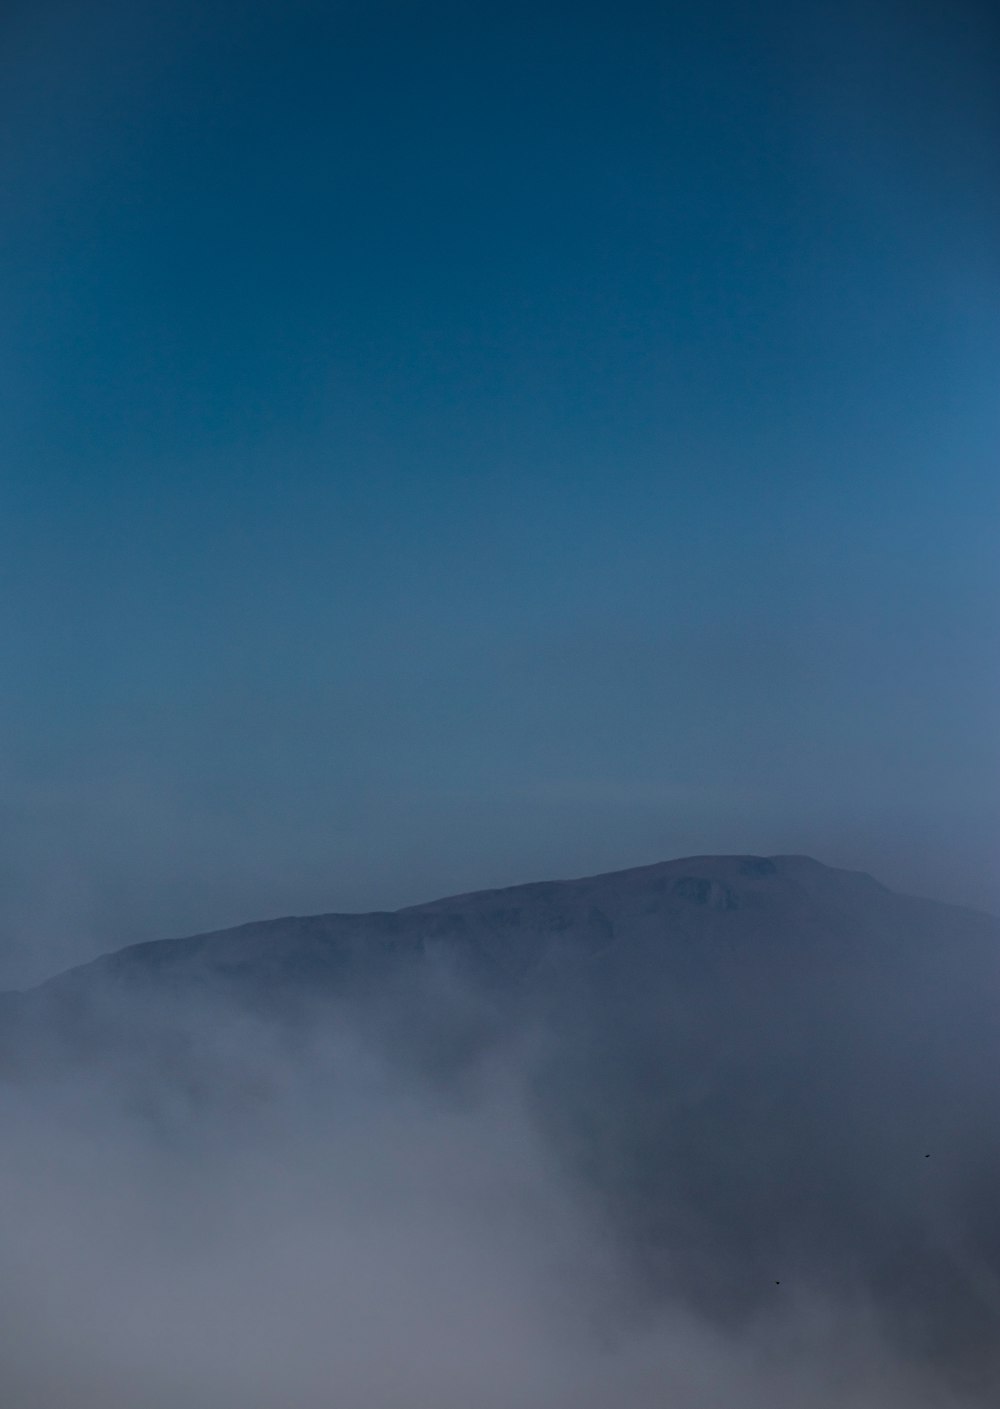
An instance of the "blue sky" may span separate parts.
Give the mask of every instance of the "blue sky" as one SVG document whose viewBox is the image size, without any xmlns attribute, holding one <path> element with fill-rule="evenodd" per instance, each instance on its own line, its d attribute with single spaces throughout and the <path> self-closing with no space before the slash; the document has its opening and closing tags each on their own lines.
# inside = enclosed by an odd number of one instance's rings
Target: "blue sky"
<svg viewBox="0 0 1000 1409">
<path fill-rule="evenodd" d="M 0 701 L 0 981 L 15 982 L 117 943 L 276 913 L 392 906 L 454 890 L 612 868 L 700 850 L 806 851 L 910 889 L 998 909 L 998 397 L 1000 277 L 996 26 L 984 4 L 514 4 L 107 4 L 94 10 L 40 1 L 11 9 L 0 31 L 0 454 L 0 638 L 7 686 Z"/>
</svg>

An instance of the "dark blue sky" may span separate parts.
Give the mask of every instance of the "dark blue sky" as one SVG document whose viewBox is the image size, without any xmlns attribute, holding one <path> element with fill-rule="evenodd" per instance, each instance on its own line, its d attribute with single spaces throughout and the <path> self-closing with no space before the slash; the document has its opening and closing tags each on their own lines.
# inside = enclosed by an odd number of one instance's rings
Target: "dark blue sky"
<svg viewBox="0 0 1000 1409">
<path fill-rule="evenodd" d="M 702 850 L 808 851 L 911 889 L 998 908 L 1000 419 L 1000 46 L 988 6 L 968 3 L 536 4 L 55 3 L 8 6 L 0 31 L 0 298 L 2 766 L 0 793 L 0 981 L 14 981 L 118 942 L 290 911 L 391 906 L 459 889 L 603 869 Z"/>
</svg>

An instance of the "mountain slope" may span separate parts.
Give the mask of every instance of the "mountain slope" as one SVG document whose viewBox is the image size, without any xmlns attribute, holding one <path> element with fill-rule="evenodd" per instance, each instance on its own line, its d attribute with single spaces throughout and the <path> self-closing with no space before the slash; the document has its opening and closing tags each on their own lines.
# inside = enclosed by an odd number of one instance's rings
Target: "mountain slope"
<svg viewBox="0 0 1000 1409">
<path fill-rule="evenodd" d="M 873 1305 L 894 1345 L 981 1390 L 1000 1384 L 1000 922 L 974 912 L 894 894 L 866 875 L 835 870 L 804 857 L 693 857 L 582 880 L 534 884 L 453 897 L 391 913 L 287 918 L 206 935 L 132 946 L 4 1001 L 0 1011 L 5 1066 L 12 1080 L 89 1066 L 126 1071 L 134 1094 L 181 1084 L 198 1099 L 229 1099 L 235 1085 L 213 1074 L 232 1071 L 237 1013 L 289 1038 L 347 1024 L 416 1079 L 459 1085 L 495 1054 L 516 1054 L 539 1127 L 570 1178 L 600 1204 L 644 1294 L 680 1297 L 724 1325 L 746 1323 L 784 1289 L 804 1287 Z"/>
</svg>

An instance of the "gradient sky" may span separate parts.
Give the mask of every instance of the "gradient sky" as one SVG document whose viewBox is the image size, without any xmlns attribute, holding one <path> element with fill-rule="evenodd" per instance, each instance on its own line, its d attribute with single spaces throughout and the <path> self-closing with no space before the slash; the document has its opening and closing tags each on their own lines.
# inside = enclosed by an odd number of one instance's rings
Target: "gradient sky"
<svg viewBox="0 0 1000 1409">
<path fill-rule="evenodd" d="M 615 868 L 699 851 L 805 851 L 911 890 L 999 910 L 1000 482 L 1000 44 L 991 6 L 965 0 L 671 4 L 407 4 L 266 0 L 83 4 L 10 3 L 0 24 L 0 652 L 0 982 L 21 982 L 112 945 L 279 913 L 395 906 L 462 889 Z"/>
</svg>

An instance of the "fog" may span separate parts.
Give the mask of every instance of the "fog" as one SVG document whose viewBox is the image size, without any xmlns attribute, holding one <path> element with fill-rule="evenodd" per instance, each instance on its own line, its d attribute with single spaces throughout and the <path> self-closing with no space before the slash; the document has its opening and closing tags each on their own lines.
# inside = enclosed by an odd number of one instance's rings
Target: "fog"
<svg viewBox="0 0 1000 1409">
<path fill-rule="evenodd" d="M 881 1339 L 876 1308 L 801 1282 L 774 1286 L 772 1305 L 729 1334 L 701 1318 L 680 1297 L 649 1297 L 634 1277 L 600 1200 L 567 1172 L 539 1124 L 528 1077 L 539 1034 L 525 1031 L 458 1075 L 432 1075 L 400 1060 L 344 1007 L 294 1036 L 212 999 L 188 1014 L 190 1069 L 156 1076 L 100 1056 L 71 1065 L 54 1056 L 5 1081 L 0 1098 L 0 1394 L 6 1409 L 504 1409 L 713 1409 L 808 1409 L 969 1405 L 899 1360 Z"/>
</svg>

